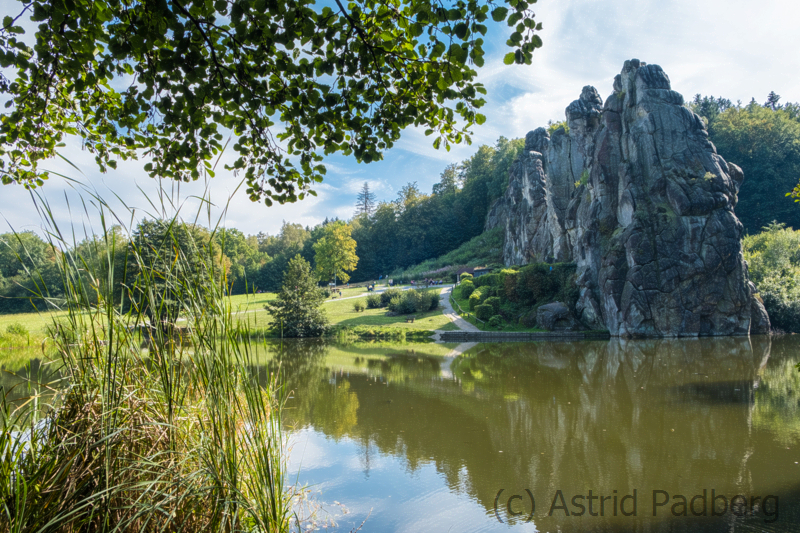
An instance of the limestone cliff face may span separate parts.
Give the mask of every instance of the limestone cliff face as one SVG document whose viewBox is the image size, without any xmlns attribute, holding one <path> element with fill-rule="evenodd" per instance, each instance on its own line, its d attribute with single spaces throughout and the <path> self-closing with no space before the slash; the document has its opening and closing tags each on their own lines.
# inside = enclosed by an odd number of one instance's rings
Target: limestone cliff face
<svg viewBox="0 0 800 533">
<path fill-rule="evenodd" d="M 580 97 L 566 108 L 569 133 L 560 128 L 551 137 L 543 127 L 528 133 L 524 152 L 511 168 L 507 193 L 491 208 L 486 228 L 505 227 L 504 261 L 510 265 L 541 261 L 567 261 L 577 263 L 580 298 L 576 306 L 577 316 L 589 327 L 606 328 L 615 336 L 651 336 L 731 335 L 768 332 L 769 319 L 749 280 L 741 248 L 742 225 L 733 213 L 743 176 L 741 169 L 718 156 L 701 119 L 684 106 L 683 96 L 671 89 L 669 78 L 659 66 L 630 59 L 614 82 L 614 91 L 604 103 L 594 87 L 584 87 Z"/>
</svg>

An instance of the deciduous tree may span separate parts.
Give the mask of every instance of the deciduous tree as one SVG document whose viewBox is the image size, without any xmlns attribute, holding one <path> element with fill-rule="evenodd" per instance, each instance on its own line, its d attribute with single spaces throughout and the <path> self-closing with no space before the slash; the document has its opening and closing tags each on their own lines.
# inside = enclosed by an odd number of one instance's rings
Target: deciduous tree
<svg viewBox="0 0 800 533">
<path fill-rule="evenodd" d="M 477 110 L 485 103 L 476 68 L 484 65 L 484 40 L 490 21 L 506 22 L 512 29 L 504 62 L 530 65 L 533 51 L 542 44 L 530 4 L 524 0 L 474 0 L 443 3 L 430 0 L 358 0 L 321 6 L 310 0 L 165 0 L 161 2 L 138 2 L 131 0 L 21 0 L 18 16 L 6 16 L 0 28 L 0 91 L 10 110 L 0 118 L 0 176 L 3 182 L 39 186 L 49 174 L 39 166 L 43 160 L 54 157 L 68 134 L 79 136 L 102 170 L 116 167 L 117 158 L 147 157 L 146 171 L 152 176 L 186 181 L 197 179 L 204 171 L 213 176 L 216 157 L 230 140 L 237 159 L 227 168 L 244 172 L 249 198 L 270 203 L 301 200 L 323 176 L 322 155 L 340 152 L 364 162 L 376 161 L 398 140 L 402 129 L 414 125 L 435 136 L 434 147 L 471 140 L 469 128 L 486 120 Z M 19 22 L 24 16 L 39 24 L 30 48 Z"/>
<path fill-rule="evenodd" d="M 316 268 L 322 280 L 341 280 L 342 283 L 346 283 L 350 277 L 348 273 L 356 268 L 358 261 L 356 253 L 356 241 L 351 237 L 352 230 L 349 225 L 341 221 L 337 221 L 328 224 L 324 229 L 324 235 L 314 246 Z"/>
</svg>

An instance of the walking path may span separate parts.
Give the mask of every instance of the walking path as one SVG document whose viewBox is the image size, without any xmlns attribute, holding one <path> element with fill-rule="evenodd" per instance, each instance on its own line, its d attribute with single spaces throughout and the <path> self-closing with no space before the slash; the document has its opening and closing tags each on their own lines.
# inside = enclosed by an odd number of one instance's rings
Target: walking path
<svg viewBox="0 0 800 533">
<path fill-rule="evenodd" d="M 450 295 L 454 286 L 446 286 L 441 292 L 441 297 L 442 305 L 444 309 L 443 313 L 462 331 L 477 332 L 481 331 L 480 329 L 460 317 L 455 311 L 450 301 Z M 442 330 L 435 330 L 434 340 L 439 340 Z"/>
</svg>

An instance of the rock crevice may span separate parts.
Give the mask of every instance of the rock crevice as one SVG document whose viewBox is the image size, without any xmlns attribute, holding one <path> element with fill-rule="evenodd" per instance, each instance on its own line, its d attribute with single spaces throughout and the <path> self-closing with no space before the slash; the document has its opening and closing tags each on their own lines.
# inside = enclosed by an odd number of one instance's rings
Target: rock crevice
<svg viewBox="0 0 800 533">
<path fill-rule="evenodd" d="M 511 166 L 507 191 L 490 210 L 486 228 L 504 227 L 503 261 L 508 265 L 559 261 L 576 263 L 580 295 L 574 312 L 588 327 L 608 329 L 615 336 L 669 336 L 736 335 L 769 332 L 769 318 L 749 279 L 741 248 L 742 226 L 734 213 L 738 191 L 744 177 L 740 168 L 718 156 L 701 119 L 685 106 L 682 95 L 672 90 L 669 78 L 659 65 L 648 65 L 635 59 L 626 61 L 621 73 L 615 77 L 613 92 L 604 102 L 594 87 L 584 87 L 579 98 L 566 107 L 568 131 L 561 127 L 551 134 L 541 127 L 527 134 L 524 152 Z"/>
</svg>

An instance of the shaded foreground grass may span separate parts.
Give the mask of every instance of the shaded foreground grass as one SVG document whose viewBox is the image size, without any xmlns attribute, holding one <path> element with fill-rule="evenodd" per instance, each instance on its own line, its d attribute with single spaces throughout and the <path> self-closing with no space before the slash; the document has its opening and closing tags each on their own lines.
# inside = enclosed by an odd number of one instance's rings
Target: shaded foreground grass
<svg viewBox="0 0 800 533">
<path fill-rule="evenodd" d="M 123 299 L 135 303 L 126 307 L 114 292 L 115 233 L 104 228 L 97 241 L 99 255 L 92 261 L 78 256 L 53 225 L 48 232 L 60 252 L 58 265 L 66 295 L 60 298 L 63 310 L 45 330 L 56 354 L 45 366 L 48 374 L 29 372 L 29 382 L 0 392 L 0 532 L 146 531 L 279 532 L 302 527 L 293 511 L 294 487 L 285 479 L 286 441 L 280 427 L 284 394 L 278 374 L 259 376 L 252 372 L 256 350 L 245 325 L 239 322 L 224 291 L 224 280 L 215 275 L 211 253 L 195 250 L 205 263 L 199 274 L 187 275 L 186 258 L 169 233 L 147 253 L 165 259 L 148 263 L 142 250 L 132 247 L 136 276 L 125 280 Z M 166 320 L 141 333 L 136 328 L 163 305 L 178 305 L 180 314 L 193 325 L 188 330 Z M 57 374 L 69 384 L 48 384 L 48 377 Z M 104 223 L 107 207 L 96 197 Z M 99 259 L 101 269 L 86 272 Z"/>
</svg>

